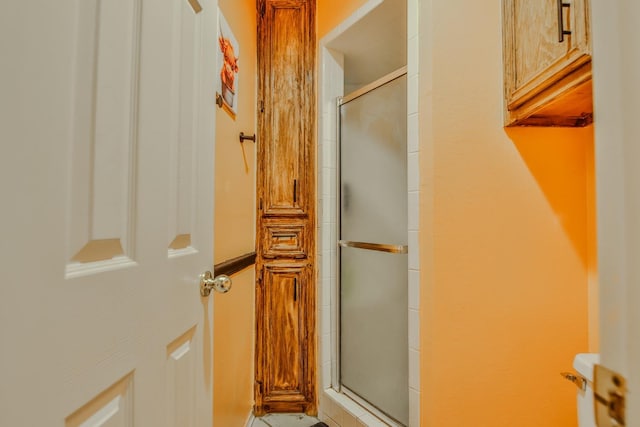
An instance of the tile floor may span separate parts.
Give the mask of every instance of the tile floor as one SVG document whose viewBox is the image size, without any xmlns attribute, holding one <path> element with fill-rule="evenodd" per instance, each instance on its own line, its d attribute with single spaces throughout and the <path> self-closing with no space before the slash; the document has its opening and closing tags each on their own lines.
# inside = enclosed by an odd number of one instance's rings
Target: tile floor
<svg viewBox="0 0 640 427">
<path fill-rule="evenodd" d="M 301 414 L 268 414 L 262 417 L 256 418 L 253 422 L 251 427 L 310 427 L 320 422 L 318 419 Z"/>
</svg>

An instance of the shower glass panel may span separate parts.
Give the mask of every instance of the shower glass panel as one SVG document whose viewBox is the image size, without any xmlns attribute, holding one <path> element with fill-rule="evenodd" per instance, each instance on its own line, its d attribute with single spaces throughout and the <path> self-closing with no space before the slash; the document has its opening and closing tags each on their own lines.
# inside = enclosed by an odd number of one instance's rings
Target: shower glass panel
<svg viewBox="0 0 640 427">
<path fill-rule="evenodd" d="M 340 127 L 339 170 L 340 205 L 339 248 L 340 324 L 340 377 L 341 389 L 355 395 L 391 418 L 404 425 L 408 425 L 408 278 L 407 233 L 406 74 L 400 71 L 341 100 L 339 108 Z"/>
</svg>

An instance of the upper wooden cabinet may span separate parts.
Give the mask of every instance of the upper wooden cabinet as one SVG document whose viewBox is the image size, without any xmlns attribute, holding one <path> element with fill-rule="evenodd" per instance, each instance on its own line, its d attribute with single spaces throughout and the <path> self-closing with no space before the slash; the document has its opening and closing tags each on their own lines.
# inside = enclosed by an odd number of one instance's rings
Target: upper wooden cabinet
<svg viewBox="0 0 640 427">
<path fill-rule="evenodd" d="M 589 0 L 503 0 L 504 77 L 505 91 L 505 125 L 554 126 L 585 126 L 593 121 L 591 73 L 591 49 Z"/>
<path fill-rule="evenodd" d="M 312 199 L 315 169 L 311 166 L 314 162 L 314 99 L 313 95 L 314 85 L 315 49 L 314 2 L 297 0 L 259 0 L 258 55 L 260 109 L 259 120 L 259 158 L 262 182 L 259 187 L 262 215 L 273 216 L 298 216 L 307 214 L 313 207 Z"/>
</svg>

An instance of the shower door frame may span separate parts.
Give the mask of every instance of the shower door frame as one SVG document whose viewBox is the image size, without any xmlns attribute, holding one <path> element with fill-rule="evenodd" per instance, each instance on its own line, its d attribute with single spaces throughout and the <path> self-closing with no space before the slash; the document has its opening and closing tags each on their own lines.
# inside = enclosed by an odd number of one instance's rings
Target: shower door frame
<svg viewBox="0 0 640 427">
<path fill-rule="evenodd" d="M 342 204 L 341 177 L 341 148 L 342 144 L 341 131 L 341 119 L 340 108 L 345 104 L 371 92 L 395 80 L 404 76 L 408 79 L 407 65 L 396 70 L 344 96 L 340 96 L 336 100 L 336 182 L 335 190 L 336 198 L 336 231 L 338 238 L 335 243 L 337 247 L 335 259 L 336 267 L 335 292 L 336 297 L 334 301 L 333 314 L 337 327 L 337 332 L 332 338 L 332 357 L 335 362 L 331 375 L 331 388 L 339 393 L 343 393 L 390 426 L 404 427 L 404 425 L 387 415 L 377 407 L 346 387 L 342 385 L 341 380 L 341 294 L 341 249 L 338 244 L 341 227 L 341 208 Z M 405 152 L 408 149 L 405 144 Z"/>
</svg>

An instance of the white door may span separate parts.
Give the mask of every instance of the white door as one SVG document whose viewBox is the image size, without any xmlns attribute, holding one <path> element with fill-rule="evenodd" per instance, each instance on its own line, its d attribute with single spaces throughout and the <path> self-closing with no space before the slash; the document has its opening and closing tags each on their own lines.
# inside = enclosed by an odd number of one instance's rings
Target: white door
<svg viewBox="0 0 640 427">
<path fill-rule="evenodd" d="M 36 0 L 28 2 L 4 2 L 0 14 L 0 206 L 0 426 L 153 426 L 210 427 L 212 407 L 212 299 L 199 297 L 199 274 L 212 267 L 214 98 L 217 1 L 211 0 Z"/>
<path fill-rule="evenodd" d="M 592 0 L 592 24 L 594 40 L 594 84 L 596 151 L 596 163 L 600 308 L 601 364 L 617 372 L 626 378 L 628 388 L 626 426 L 640 426 L 640 124 L 640 39 L 636 33 L 640 22 L 640 3 L 636 0 Z"/>
</svg>

